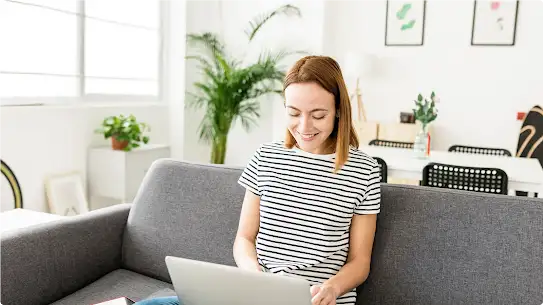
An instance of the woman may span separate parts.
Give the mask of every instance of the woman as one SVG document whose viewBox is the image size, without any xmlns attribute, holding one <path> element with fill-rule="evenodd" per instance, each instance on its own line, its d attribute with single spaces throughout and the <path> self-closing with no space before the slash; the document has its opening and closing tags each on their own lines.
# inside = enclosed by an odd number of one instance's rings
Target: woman
<svg viewBox="0 0 543 305">
<path fill-rule="evenodd" d="M 287 127 L 285 141 L 262 144 L 257 150 L 238 181 L 246 190 L 233 251 L 235 262 L 241 268 L 304 278 L 311 284 L 312 305 L 356 304 L 356 287 L 365 281 L 369 273 L 376 222 L 376 216 L 380 211 L 380 170 L 376 161 L 357 149 L 358 139 L 352 126 L 350 102 L 339 65 L 332 58 L 323 56 L 308 56 L 297 61 L 287 74 L 284 84 L 285 107 L 287 116 Z M 140 303 L 146 305 L 167 303 Z M 173 298 L 162 300 L 176 302 Z"/>
</svg>

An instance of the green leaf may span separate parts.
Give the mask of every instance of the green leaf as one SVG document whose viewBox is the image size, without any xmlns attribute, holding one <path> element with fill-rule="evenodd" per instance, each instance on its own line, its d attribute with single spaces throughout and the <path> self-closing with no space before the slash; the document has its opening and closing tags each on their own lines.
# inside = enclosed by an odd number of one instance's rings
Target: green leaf
<svg viewBox="0 0 543 305">
<path fill-rule="evenodd" d="M 406 3 L 397 11 L 396 15 L 397 19 L 402 20 L 404 19 L 407 14 L 407 12 L 411 9 L 412 5 L 410 3 Z"/>
<path fill-rule="evenodd" d="M 299 8 L 293 5 L 287 4 L 267 13 L 259 15 L 249 22 L 249 25 L 245 32 L 249 39 L 249 41 L 252 41 L 260 29 L 270 20 L 274 17 L 281 15 L 294 16 L 301 17 L 301 12 Z"/>
<path fill-rule="evenodd" d="M 423 98 L 424 97 L 420 94 L 419 94 L 417 99 L 418 99 L 419 102 L 422 102 Z"/>
<path fill-rule="evenodd" d="M 403 31 L 405 30 L 412 29 L 414 26 L 416 22 L 416 20 L 412 19 L 414 20 L 411 20 L 407 23 L 403 24 L 400 29 Z"/>
</svg>

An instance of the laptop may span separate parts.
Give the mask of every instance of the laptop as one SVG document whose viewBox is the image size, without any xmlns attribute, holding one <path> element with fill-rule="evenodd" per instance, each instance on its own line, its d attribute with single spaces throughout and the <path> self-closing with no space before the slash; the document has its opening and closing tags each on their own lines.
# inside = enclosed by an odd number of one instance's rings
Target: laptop
<svg viewBox="0 0 543 305">
<path fill-rule="evenodd" d="M 310 282 L 300 278 L 263 272 L 245 270 L 235 267 L 187 259 L 167 256 L 165 260 L 175 291 L 182 305 L 278 305 L 311 305 Z"/>
</svg>

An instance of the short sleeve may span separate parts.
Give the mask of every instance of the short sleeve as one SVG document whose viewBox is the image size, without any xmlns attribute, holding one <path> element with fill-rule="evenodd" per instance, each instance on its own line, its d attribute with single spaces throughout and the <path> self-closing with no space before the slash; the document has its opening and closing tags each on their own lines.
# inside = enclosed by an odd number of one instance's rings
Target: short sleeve
<svg viewBox="0 0 543 305">
<path fill-rule="evenodd" d="M 239 179 L 238 178 L 238 183 L 255 194 L 259 196 L 261 195 L 260 189 L 258 181 L 259 171 L 259 166 L 261 158 L 260 153 L 260 147 L 253 155 L 246 166 Z"/>
<path fill-rule="evenodd" d="M 368 182 L 366 190 L 363 196 L 359 197 L 360 199 L 355 208 L 355 214 L 377 214 L 380 212 L 381 192 L 381 179 L 380 168 L 378 164 L 375 164 L 372 168 L 367 178 Z"/>
</svg>

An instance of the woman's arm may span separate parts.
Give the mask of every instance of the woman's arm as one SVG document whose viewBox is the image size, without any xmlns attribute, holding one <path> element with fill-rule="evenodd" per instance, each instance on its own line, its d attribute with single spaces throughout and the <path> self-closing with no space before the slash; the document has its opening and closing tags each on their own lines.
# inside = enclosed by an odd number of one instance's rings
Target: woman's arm
<svg viewBox="0 0 543 305">
<path fill-rule="evenodd" d="M 350 246 L 347 261 L 337 274 L 326 281 L 319 287 L 312 289 L 314 297 L 313 304 L 335 304 L 335 299 L 357 287 L 365 281 L 369 275 L 371 258 L 376 226 L 377 215 L 373 214 L 367 215 L 354 215 L 352 221 L 350 232 Z"/>
<path fill-rule="evenodd" d="M 259 215 L 260 197 L 248 190 L 247 190 L 245 194 L 240 216 L 239 225 L 233 248 L 234 259 L 238 267 L 249 270 L 261 271 L 261 268 L 257 260 L 256 245 L 256 238 L 259 227 Z"/>
</svg>

